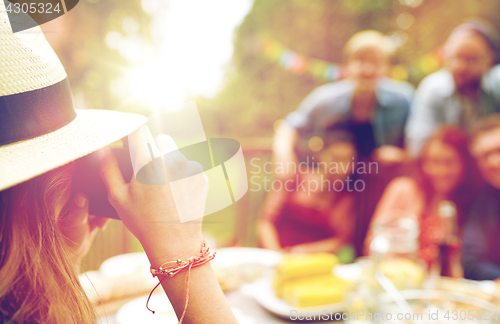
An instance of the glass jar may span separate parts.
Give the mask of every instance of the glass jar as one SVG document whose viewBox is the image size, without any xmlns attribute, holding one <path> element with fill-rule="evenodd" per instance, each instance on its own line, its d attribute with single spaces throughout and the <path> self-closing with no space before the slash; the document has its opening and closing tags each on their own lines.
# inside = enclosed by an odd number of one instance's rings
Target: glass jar
<svg viewBox="0 0 500 324">
<path fill-rule="evenodd" d="M 387 239 L 389 247 L 383 257 L 384 259 L 395 258 L 402 258 L 411 260 L 416 262 L 417 258 L 419 229 L 418 223 L 415 216 L 396 211 L 392 211 L 383 218 L 387 221 L 376 223 L 374 229 L 374 238 L 381 236 Z M 370 255 L 373 256 L 372 248 L 370 248 Z"/>
</svg>

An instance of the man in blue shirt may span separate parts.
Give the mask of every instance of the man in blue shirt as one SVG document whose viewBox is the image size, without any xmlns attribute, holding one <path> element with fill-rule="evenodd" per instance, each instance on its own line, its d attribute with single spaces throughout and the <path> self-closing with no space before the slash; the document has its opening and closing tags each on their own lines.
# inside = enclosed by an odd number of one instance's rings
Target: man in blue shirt
<svg viewBox="0 0 500 324">
<path fill-rule="evenodd" d="M 348 126 L 356 138 L 360 158 L 373 156 L 377 161 L 398 162 L 404 158 L 404 152 L 402 148 L 404 127 L 407 117 L 413 92 L 413 88 L 410 84 L 393 80 L 386 77 L 389 66 L 389 57 L 391 52 L 390 43 L 381 33 L 374 31 L 365 31 L 356 34 L 347 43 L 344 50 L 347 60 L 346 67 L 347 79 L 323 85 L 316 89 L 304 99 L 297 110 L 286 117 L 285 122 L 281 123 L 277 131 L 274 142 L 275 161 L 283 163 L 297 162 L 297 157 L 295 151 L 297 144 L 301 142 L 308 142 L 311 138 L 324 137 L 325 130 L 338 122 Z"/>
<path fill-rule="evenodd" d="M 493 67 L 497 60 L 500 42 L 497 32 L 486 23 L 475 21 L 469 21 L 457 27 L 451 34 L 443 48 L 447 63 L 445 68 L 428 76 L 423 80 L 417 89 L 406 129 L 407 147 L 411 155 L 417 156 L 425 142 L 432 134 L 439 124 L 446 123 L 459 125 L 469 132 L 480 118 L 495 112 L 500 112 L 500 66 Z"/>
<path fill-rule="evenodd" d="M 389 167 L 405 160 L 406 155 L 403 146 L 404 126 L 407 118 L 414 89 L 410 84 L 393 80 L 387 77 L 389 66 L 389 57 L 392 51 L 390 41 L 380 33 L 375 31 L 365 31 L 356 34 L 347 43 L 344 50 L 346 58 L 346 79 L 320 86 L 304 99 L 297 110 L 286 117 L 277 130 L 273 148 L 275 162 L 287 166 L 314 155 L 333 131 L 338 128 L 351 132 L 354 138 L 357 154 L 352 157 L 352 161 L 360 160 L 364 161 L 373 159 Z M 353 242 L 356 252 L 360 252 L 375 204 L 382 190 L 383 183 L 378 181 L 378 164 L 375 172 L 366 174 L 354 174 L 353 177 L 362 177 L 361 182 L 367 186 L 357 193 L 355 199 L 364 202 L 356 205 L 356 219 L 346 219 L 346 222 L 356 223 Z M 282 181 L 292 178 L 296 175 L 286 171 L 274 176 Z"/>
<path fill-rule="evenodd" d="M 500 278 L 500 163 L 500 114 L 495 114 L 490 116 L 481 124 L 472 141 L 471 150 L 477 161 L 478 168 L 487 184 L 483 190 L 479 192 L 471 209 L 468 221 L 465 227 L 463 238 L 463 260 L 465 278 L 477 280 L 494 280 Z"/>
</svg>

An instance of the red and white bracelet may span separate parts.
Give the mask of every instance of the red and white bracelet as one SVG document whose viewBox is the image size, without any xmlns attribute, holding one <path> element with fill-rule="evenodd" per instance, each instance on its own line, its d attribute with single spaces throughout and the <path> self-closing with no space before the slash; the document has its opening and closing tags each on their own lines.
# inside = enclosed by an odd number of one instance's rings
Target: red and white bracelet
<svg viewBox="0 0 500 324">
<path fill-rule="evenodd" d="M 216 252 L 211 254 L 204 240 L 201 245 L 201 249 L 198 255 L 191 257 L 187 261 L 183 261 L 179 259 L 175 261 L 168 261 L 163 264 L 158 268 L 151 267 L 150 271 L 153 277 L 164 276 L 160 281 L 153 289 L 149 295 L 146 306 L 153 314 L 155 313 L 153 310 L 149 309 L 148 304 L 152 294 L 165 278 L 169 277 L 173 277 L 179 273 L 186 270 L 188 271 L 186 281 L 186 298 L 184 310 L 180 320 L 178 324 L 181 324 L 185 315 L 187 309 L 189 298 L 189 280 L 191 268 L 200 266 L 209 262 L 215 258 Z"/>
</svg>

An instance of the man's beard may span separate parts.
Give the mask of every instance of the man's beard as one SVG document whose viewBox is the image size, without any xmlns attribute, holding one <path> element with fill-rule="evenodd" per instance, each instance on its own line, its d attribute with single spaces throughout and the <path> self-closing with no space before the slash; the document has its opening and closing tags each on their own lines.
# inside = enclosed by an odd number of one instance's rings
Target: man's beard
<svg viewBox="0 0 500 324">
<path fill-rule="evenodd" d="M 456 83 L 456 85 L 458 92 L 462 94 L 467 95 L 475 94 L 479 89 L 481 85 L 481 77 L 477 78 L 472 78 L 462 82 L 463 83 Z"/>
</svg>

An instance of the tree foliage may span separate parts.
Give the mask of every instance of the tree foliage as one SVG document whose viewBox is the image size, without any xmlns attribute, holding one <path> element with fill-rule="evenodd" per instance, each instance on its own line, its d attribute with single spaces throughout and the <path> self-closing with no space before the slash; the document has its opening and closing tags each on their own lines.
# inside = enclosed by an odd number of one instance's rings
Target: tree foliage
<svg viewBox="0 0 500 324">
<path fill-rule="evenodd" d="M 114 80 L 125 74 L 132 64 L 123 57 L 118 49 L 111 48 L 107 45 L 106 38 L 109 32 L 119 33 L 123 38 L 138 39 L 145 43 L 149 42 L 149 24 L 151 17 L 143 11 L 140 0 L 82 0 L 74 9 L 51 23 L 42 26 L 48 38 L 66 69 L 73 92 L 77 108 L 109 109 L 132 110 L 122 98 L 113 94 L 111 90 Z M 129 24 L 136 25 L 130 28 Z"/>
<path fill-rule="evenodd" d="M 343 47 L 350 36 L 359 31 L 367 29 L 375 29 L 400 40 L 403 44 L 394 56 L 393 63 L 407 65 L 411 64 L 421 56 L 438 48 L 445 40 L 452 29 L 467 18 L 478 17 L 488 20 L 500 29 L 500 1 L 490 0 L 318 0 L 311 1 L 296 0 L 255 0 L 253 7 L 235 33 L 234 44 L 235 51 L 227 76 L 225 87 L 215 99 L 197 99 L 207 130 L 211 134 L 245 137 L 272 136 L 275 121 L 283 118 L 290 112 L 296 109 L 301 100 L 316 87 L 326 82 L 307 74 L 294 74 L 265 57 L 260 49 L 259 37 L 264 33 L 275 39 L 288 48 L 307 57 L 338 63 L 343 63 Z M 417 75 L 410 79 L 416 86 L 423 75 Z"/>
</svg>

